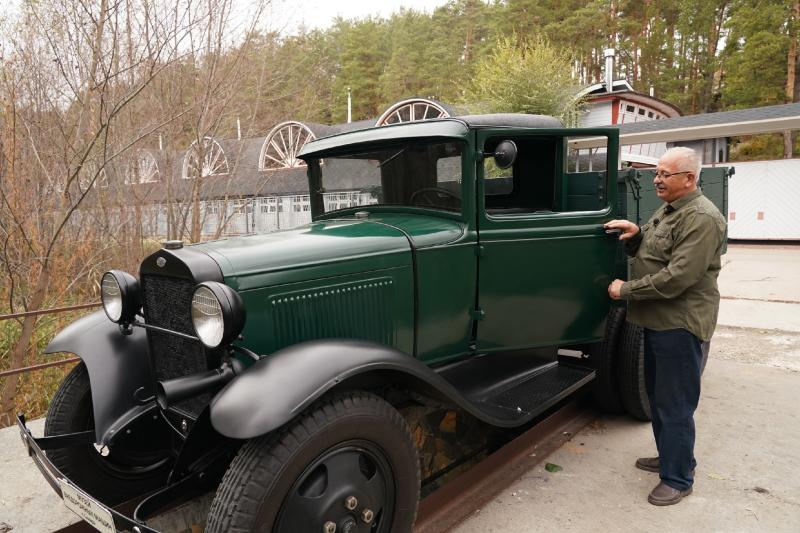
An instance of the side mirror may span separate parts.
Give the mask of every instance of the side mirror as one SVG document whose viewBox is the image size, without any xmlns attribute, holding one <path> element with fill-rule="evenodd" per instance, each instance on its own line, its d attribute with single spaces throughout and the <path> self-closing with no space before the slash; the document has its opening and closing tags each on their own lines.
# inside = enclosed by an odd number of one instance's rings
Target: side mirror
<svg viewBox="0 0 800 533">
<path fill-rule="evenodd" d="M 494 152 L 486 155 L 490 155 L 493 157 L 498 168 L 503 169 L 510 168 L 514 163 L 516 159 L 518 151 L 516 144 L 511 140 L 504 140 L 497 145 Z"/>
</svg>

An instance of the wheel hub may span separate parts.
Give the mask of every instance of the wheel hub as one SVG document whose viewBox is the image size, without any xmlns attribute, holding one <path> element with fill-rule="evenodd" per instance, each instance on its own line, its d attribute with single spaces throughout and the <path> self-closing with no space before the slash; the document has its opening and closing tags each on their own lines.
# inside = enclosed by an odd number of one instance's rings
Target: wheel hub
<svg viewBox="0 0 800 533">
<path fill-rule="evenodd" d="M 394 494 L 394 480 L 390 466 L 381 452 L 369 442 L 351 441 L 328 450 L 311 463 L 294 483 L 284 501 L 280 514 L 276 531 L 283 533 L 302 531 L 321 531 L 325 533 L 366 533 L 383 530 L 380 526 L 391 519 L 382 520 L 383 516 L 391 517 Z"/>
<path fill-rule="evenodd" d="M 342 533 L 356 533 L 358 526 L 357 522 L 351 517 L 347 517 L 342 523 L 341 528 Z"/>
</svg>

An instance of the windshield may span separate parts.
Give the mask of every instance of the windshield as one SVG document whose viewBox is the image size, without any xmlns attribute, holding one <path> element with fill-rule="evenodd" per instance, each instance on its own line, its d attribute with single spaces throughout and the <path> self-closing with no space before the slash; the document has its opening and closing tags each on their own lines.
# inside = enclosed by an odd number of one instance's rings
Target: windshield
<svg viewBox="0 0 800 533">
<path fill-rule="evenodd" d="M 311 189 L 317 197 L 321 194 L 325 213 L 351 207 L 375 205 L 412 206 L 453 211 L 461 211 L 461 160 L 462 148 L 461 143 L 450 141 L 427 142 L 413 141 L 381 147 L 344 155 L 328 156 L 321 160 L 310 160 L 311 165 L 319 164 L 320 186 Z"/>
</svg>

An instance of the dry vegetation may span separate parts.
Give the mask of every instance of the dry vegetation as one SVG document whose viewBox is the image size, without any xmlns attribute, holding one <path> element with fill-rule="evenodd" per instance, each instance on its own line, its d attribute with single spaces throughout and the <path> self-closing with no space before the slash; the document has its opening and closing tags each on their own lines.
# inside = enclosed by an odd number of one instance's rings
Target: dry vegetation
<svg viewBox="0 0 800 533">
<path fill-rule="evenodd" d="M 153 248 L 136 223 L 125 225 L 119 219 L 119 209 L 130 204 L 132 198 L 107 192 L 99 194 L 113 169 L 129 168 L 139 149 L 157 147 L 161 135 L 186 143 L 216 134 L 236 87 L 236 70 L 267 1 L 252 1 L 247 27 L 233 27 L 230 0 L 179 0 L 171 2 L 148 0 L 51 0 L 47 2 L 25 2 L 17 19 L 2 21 L 3 56 L 0 85 L 0 315 L 98 300 L 96 280 L 110 266 L 135 272 L 142 257 Z M 0 322 L 0 369 L 16 368 L 41 362 L 41 350 L 52 335 L 75 314 L 39 317 L 33 316 Z M 17 410 L 40 415 L 65 369 L 58 368 L 0 380 L 0 426 L 9 424 Z M 198 211 L 177 203 L 175 232 L 199 240 Z M 192 195 L 197 199 L 204 180 L 197 175 Z"/>
</svg>

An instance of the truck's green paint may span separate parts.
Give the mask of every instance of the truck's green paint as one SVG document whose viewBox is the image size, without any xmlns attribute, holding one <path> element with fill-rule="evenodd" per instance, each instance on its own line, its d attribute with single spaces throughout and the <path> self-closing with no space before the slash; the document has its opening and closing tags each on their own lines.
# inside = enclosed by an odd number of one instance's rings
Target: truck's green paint
<svg viewBox="0 0 800 533">
<path fill-rule="evenodd" d="M 220 263 L 226 283 L 240 292 L 248 312 L 243 342 L 254 352 L 268 354 L 301 341 L 324 338 L 362 338 L 397 348 L 429 364 L 498 351 L 592 342 L 602 339 L 609 304 L 606 287 L 614 277 L 624 277 L 625 263 L 618 240 L 602 231 L 603 222 L 622 217 L 642 222 L 660 203 L 653 191 L 652 173 L 627 170 L 618 174 L 618 132 L 614 129 L 547 128 L 475 124 L 459 120 L 436 120 L 358 131 L 309 142 L 301 155 L 309 164 L 314 223 L 293 230 L 206 243 L 196 246 Z M 321 175 L 335 166 L 324 161 L 404 143 L 455 142 L 461 149 L 460 210 L 451 211 L 415 205 L 364 205 L 326 213 L 314 187 L 322 191 Z M 499 140 L 512 139 L 520 147 L 512 176 L 494 181 L 485 172 L 485 161 Z M 570 149 L 587 140 L 600 140 L 605 160 L 600 169 L 571 168 Z M 703 172 L 707 192 L 724 210 L 725 169 Z M 494 195 L 491 188 L 513 184 L 517 200 Z M 400 159 L 374 163 L 395 174 Z"/>
</svg>

